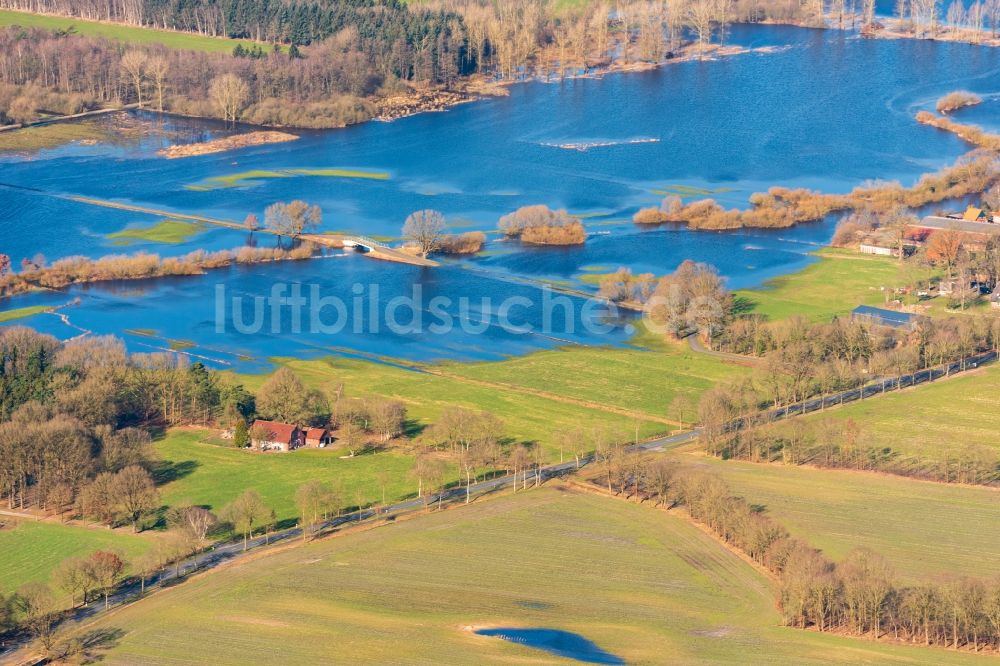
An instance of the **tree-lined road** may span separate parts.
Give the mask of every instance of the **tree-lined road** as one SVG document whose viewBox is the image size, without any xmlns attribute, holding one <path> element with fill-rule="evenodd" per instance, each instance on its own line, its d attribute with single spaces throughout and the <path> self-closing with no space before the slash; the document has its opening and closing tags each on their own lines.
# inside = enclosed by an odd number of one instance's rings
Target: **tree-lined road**
<svg viewBox="0 0 1000 666">
<path fill-rule="evenodd" d="M 530 485 L 571 473 L 596 461 L 596 455 L 592 454 L 579 459 L 489 479 L 466 486 L 452 487 L 441 493 L 405 500 L 379 508 L 363 509 L 325 521 L 318 526 L 317 534 L 376 517 L 391 518 L 437 503 L 460 501 L 473 496 L 482 496 L 518 484 Z M 769 414 L 772 419 L 787 418 L 909 387 L 943 377 L 966 371 L 997 360 L 997 351 L 991 351 L 949 364 L 895 377 L 885 378 L 860 388 L 808 400 L 774 410 Z M 221 544 L 187 558 L 178 564 L 169 566 L 147 579 L 146 588 L 162 587 L 190 573 L 214 568 L 264 548 L 302 537 L 302 527 L 293 527 L 249 539 L 245 547 L 241 540 Z M 695 440 L 701 434 L 698 429 L 653 439 L 625 447 L 626 451 L 664 452 Z M 141 584 L 137 581 L 124 586 L 109 597 L 111 608 L 137 600 Z M 107 612 L 102 604 L 94 603 L 87 607 L 77 609 L 67 622 L 81 623 Z M 0 652 L 0 659 L 14 658 L 17 651 L 26 649 L 27 640 L 16 641 Z M 745 419 L 728 424 L 729 431 L 745 426 Z"/>
</svg>

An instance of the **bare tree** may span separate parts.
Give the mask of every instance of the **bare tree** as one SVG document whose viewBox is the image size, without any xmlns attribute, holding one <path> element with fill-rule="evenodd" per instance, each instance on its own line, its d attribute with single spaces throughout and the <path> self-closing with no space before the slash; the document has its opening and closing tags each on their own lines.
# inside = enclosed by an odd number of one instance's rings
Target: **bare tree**
<svg viewBox="0 0 1000 666">
<path fill-rule="evenodd" d="M 297 237 L 307 230 L 311 230 L 319 227 L 322 221 L 322 212 L 319 207 L 300 200 L 295 200 L 289 203 L 277 202 L 268 207 L 265 211 L 265 226 L 281 236 Z"/>
<path fill-rule="evenodd" d="M 146 69 L 156 92 L 157 100 L 157 110 L 162 113 L 164 109 L 164 95 L 167 76 L 169 72 L 169 64 L 166 58 L 159 55 L 149 57 Z"/>
<path fill-rule="evenodd" d="M 120 61 L 120 65 L 124 73 L 128 78 L 135 90 L 139 106 L 143 106 L 143 90 L 146 78 L 148 59 L 144 52 L 136 50 L 130 50 L 123 54 Z"/>
<path fill-rule="evenodd" d="M 421 255 L 425 257 L 430 253 L 440 248 L 446 227 L 444 217 L 440 212 L 428 209 L 411 213 L 405 220 L 402 231 L 404 237 L 415 242 L 419 246 Z"/>
<path fill-rule="evenodd" d="M 703 53 L 711 41 L 715 16 L 716 12 L 713 0 L 692 0 L 686 4 L 684 20 L 685 25 L 694 32 L 699 46 L 700 53 Z"/>
<path fill-rule="evenodd" d="M 112 500 L 116 513 L 127 520 L 132 525 L 133 531 L 139 531 L 140 520 L 156 509 L 159 505 L 159 495 L 152 478 L 146 470 L 137 465 L 129 465 L 115 475 L 111 488 Z"/>
<path fill-rule="evenodd" d="M 249 86 L 241 77 L 232 73 L 227 73 L 216 77 L 210 84 L 210 95 L 217 106 L 224 119 L 228 122 L 235 123 L 249 98 Z"/>
<path fill-rule="evenodd" d="M 334 493 L 329 485 L 319 481 L 313 480 L 305 483 L 296 490 L 295 501 L 299 514 L 303 540 L 307 539 L 315 530 L 324 516 L 329 514 L 333 509 L 333 501 Z"/>
<path fill-rule="evenodd" d="M 231 524 L 237 532 L 243 536 L 243 549 L 247 548 L 249 539 L 252 535 L 254 528 L 262 525 L 272 513 L 257 491 L 251 489 L 246 491 L 232 502 L 224 507 L 220 513 L 222 519 Z"/>
</svg>

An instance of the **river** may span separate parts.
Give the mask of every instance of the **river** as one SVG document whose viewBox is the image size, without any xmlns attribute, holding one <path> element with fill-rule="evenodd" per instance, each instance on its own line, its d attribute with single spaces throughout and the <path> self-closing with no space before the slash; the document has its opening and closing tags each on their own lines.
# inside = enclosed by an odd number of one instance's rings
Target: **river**
<svg viewBox="0 0 1000 666">
<path fill-rule="evenodd" d="M 304 199 L 322 206 L 325 229 L 395 238 L 407 213 L 424 207 L 443 211 L 456 231 L 494 229 L 499 216 L 525 204 L 542 203 L 581 215 L 591 235 L 584 248 L 528 248 L 492 238 L 485 255 L 428 270 L 380 263 L 356 256 L 216 271 L 200 277 L 72 288 L 69 294 L 38 294 L 12 299 L 0 308 L 63 303 L 79 295 L 81 304 L 65 310 L 75 324 L 92 331 L 123 334 L 136 351 L 174 343 L 217 364 L 265 363 L 270 356 L 357 352 L 415 360 L 499 358 L 563 344 L 625 343 L 629 336 L 628 322 L 574 299 L 578 328 L 540 328 L 542 313 L 523 314 L 522 322 L 540 325 L 528 335 L 505 330 L 494 302 L 460 313 L 459 298 L 540 297 L 536 287 L 496 277 L 526 277 L 584 289 L 583 276 L 624 266 L 663 275 L 688 258 L 715 264 L 734 288 L 754 286 L 809 264 L 809 251 L 830 241 L 834 220 L 779 231 L 693 232 L 683 229 L 638 230 L 628 220 L 636 210 L 674 192 L 690 198 L 710 196 L 729 206 L 746 206 L 749 194 L 773 185 L 804 186 L 841 193 L 868 179 L 897 179 L 906 183 L 953 161 L 968 148 L 952 135 L 916 124 L 912 116 L 952 89 L 971 89 L 987 99 L 967 117 L 995 129 L 1000 51 L 966 45 L 904 40 L 866 40 L 847 33 L 774 26 L 736 26 L 730 39 L 737 44 L 768 50 L 712 61 L 679 63 L 644 72 L 512 85 L 509 95 L 386 123 L 374 122 L 339 130 L 302 132 L 299 141 L 178 160 L 163 160 L 155 151 L 176 138 L 153 135 L 132 143 L 65 146 L 26 156 L 0 156 L 0 250 L 15 260 L 41 252 L 48 258 L 144 250 L 164 255 L 240 246 L 249 240 L 244 232 L 206 227 L 175 244 L 120 241 L 107 236 L 129 227 L 154 225 L 161 217 L 78 203 L 60 195 L 79 195 L 176 212 L 239 220 L 277 200 Z M 249 334 L 215 322 L 220 303 L 269 294 L 274 282 L 312 286 L 347 303 L 358 291 L 382 303 L 422 287 L 424 299 L 437 294 L 456 301 L 445 308 L 456 320 L 491 320 L 487 334 L 372 331 L 296 334 L 281 325 Z M 185 140 L 200 140 L 223 131 L 217 122 L 170 118 L 163 128 Z M 75 334 L 52 316 L 39 315 L 23 321 L 63 337 Z M 331 168 L 354 171 L 356 178 L 320 175 Z"/>
</svg>

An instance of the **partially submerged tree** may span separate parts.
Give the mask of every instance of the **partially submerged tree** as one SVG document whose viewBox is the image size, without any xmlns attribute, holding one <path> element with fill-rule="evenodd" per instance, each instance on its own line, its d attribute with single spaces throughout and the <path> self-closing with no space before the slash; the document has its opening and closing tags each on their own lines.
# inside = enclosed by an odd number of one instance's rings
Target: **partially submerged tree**
<svg viewBox="0 0 1000 666">
<path fill-rule="evenodd" d="M 425 257 L 430 253 L 435 251 L 441 247 L 446 227 L 444 217 L 439 211 L 424 209 L 410 214 L 405 220 L 402 231 L 404 237 L 416 243 L 420 250 L 421 255 Z"/>
<path fill-rule="evenodd" d="M 306 231 L 318 228 L 322 220 L 322 210 L 317 206 L 311 205 L 301 200 L 295 200 L 289 203 L 281 202 L 274 203 L 265 210 L 265 226 L 280 236 L 297 237 Z"/>
</svg>

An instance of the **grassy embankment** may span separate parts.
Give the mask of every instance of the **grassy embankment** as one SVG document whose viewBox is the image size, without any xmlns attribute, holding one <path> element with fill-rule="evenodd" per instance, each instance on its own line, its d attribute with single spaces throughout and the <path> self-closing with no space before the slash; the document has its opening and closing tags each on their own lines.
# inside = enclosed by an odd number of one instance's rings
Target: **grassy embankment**
<svg viewBox="0 0 1000 666">
<path fill-rule="evenodd" d="M 71 28 L 78 34 L 132 43 L 147 44 L 159 44 L 170 48 L 212 52 L 232 52 L 237 44 L 241 44 L 245 47 L 252 47 L 254 43 L 249 41 L 210 37 L 195 34 L 124 25 L 83 20 L 76 18 L 37 14 L 5 10 L 0 10 L 0 27 L 13 26 L 51 30 L 67 30 Z"/>
<path fill-rule="evenodd" d="M 415 664 L 564 663 L 561 659 L 507 641 L 473 635 L 467 626 L 551 627 L 576 632 L 629 663 L 780 663 L 813 664 L 864 663 L 947 664 L 987 663 L 987 658 L 953 652 L 882 644 L 781 627 L 771 586 L 761 574 L 679 517 L 620 501 L 548 488 L 530 491 L 342 538 L 316 542 L 223 570 L 165 591 L 101 620 L 94 629 L 122 630 L 123 636 L 103 655 L 106 663 L 168 664 L 186 659 L 225 665 L 277 659 L 285 664 L 391 662 Z"/>
<path fill-rule="evenodd" d="M 0 551 L 2 562 L 0 569 L 0 593 L 8 594 L 27 582 L 46 582 L 62 560 L 72 556 L 86 556 L 98 549 L 122 551 L 127 559 L 140 554 L 150 547 L 153 537 L 146 535 L 135 535 L 123 530 L 112 530 L 95 527 L 83 527 L 50 522 L 20 521 L 0 516 L 3 521 L 12 521 L 11 525 L 0 530 Z"/>
<path fill-rule="evenodd" d="M 177 244 L 186 242 L 202 231 L 204 227 L 200 224 L 184 220 L 166 219 L 160 221 L 153 225 L 149 226 L 128 227 L 120 231 L 109 234 L 108 238 L 113 241 L 115 245 L 126 246 L 138 242 L 147 242 Z"/>
<path fill-rule="evenodd" d="M 732 489 L 753 504 L 759 504 L 794 535 L 821 549 L 830 559 L 839 560 L 855 547 L 868 547 L 886 557 L 905 581 L 915 583 L 928 578 L 967 575 L 991 578 L 1000 570 L 1000 542 L 997 538 L 998 513 L 1000 509 L 1000 492 L 985 488 L 957 486 L 871 473 L 726 461 L 708 460 L 709 467 L 724 478 Z"/>
</svg>

